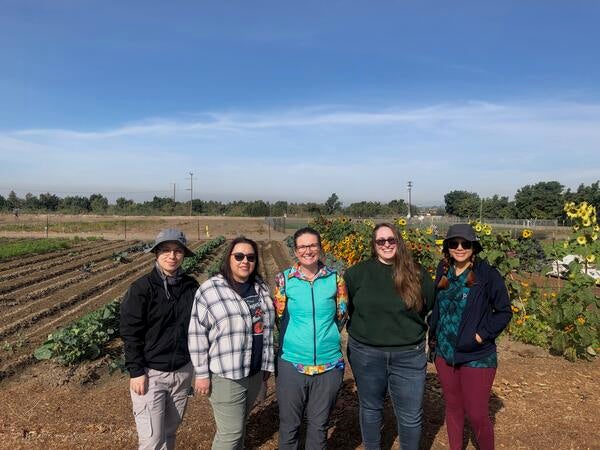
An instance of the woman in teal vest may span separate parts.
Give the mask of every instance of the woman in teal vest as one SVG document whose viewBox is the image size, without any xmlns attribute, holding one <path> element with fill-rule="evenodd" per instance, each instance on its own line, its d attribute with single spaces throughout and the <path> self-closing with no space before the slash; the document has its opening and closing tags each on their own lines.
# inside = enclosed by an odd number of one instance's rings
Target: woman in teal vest
<svg viewBox="0 0 600 450">
<path fill-rule="evenodd" d="M 277 274 L 274 300 L 280 335 L 280 342 L 278 362 L 277 391 L 280 423 L 279 434 L 279 450 L 298 449 L 299 430 L 304 414 L 307 419 L 306 449 L 322 449 L 326 447 L 328 418 L 342 383 L 345 364 L 342 355 L 340 333 L 347 318 L 347 294 L 344 278 L 334 270 L 324 265 L 320 260 L 321 242 L 319 233 L 314 229 L 307 227 L 298 230 L 294 235 L 295 255 L 298 261 L 295 265 Z"/>
</svg>

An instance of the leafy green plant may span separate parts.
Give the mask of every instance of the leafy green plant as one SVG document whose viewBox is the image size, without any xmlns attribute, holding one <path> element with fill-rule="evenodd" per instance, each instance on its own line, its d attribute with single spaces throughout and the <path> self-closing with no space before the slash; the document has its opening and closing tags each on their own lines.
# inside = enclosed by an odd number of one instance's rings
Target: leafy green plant
<svg viewBox="0 0 600 450">
<path fill-rule="evenodd" d="M 101 308 L 84 316 L 72 324 L 49 335 L 47 340 L 40 347 L 35 350 L 34 355 L 38 360 L 54 359 L 58 362 L 65 365 L 74 365 L 84 360 L 98 358 L 101 354 L 103 345 L 118 335 L 120 304 L 120 300 L 114 300 Z"/>
<path fill-rule="evenodd" d="M 219 236 L 205 243 L 197 249 L 195 251 L 195 257 L 186 258 L 182 266 L 183 270 L 187 273 L 191 273 L 195 271 L 203 260 L 217 248 L 222 245 L 225 241 L 224 236 Z"/>
</svg>

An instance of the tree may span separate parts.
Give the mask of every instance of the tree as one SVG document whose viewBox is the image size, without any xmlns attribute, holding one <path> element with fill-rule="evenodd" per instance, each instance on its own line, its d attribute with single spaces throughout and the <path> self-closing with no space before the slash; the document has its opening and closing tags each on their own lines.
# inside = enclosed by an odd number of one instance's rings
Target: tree
<svg viewBox="0 0 600 450">
<path fill-rule="evenodd" d="M 6 200 L 1 194 L 0 197 L 0 210 L 5 210 L 7 209 L 7 205 Z"/>
<path fill-rule="evenodd" d="M 254 217 L 269 216 L 269 206 L 265 201 L 261 200 L 256 200 L 258 201 L 251 202 L 246 205 L 244 209 L 244 215 Z"/>
<path fill-rule="evenodd" d="M 334 214 L 334 213 L 339 211 L 342 207 L 342 203 L 336 193 L 332 193 L 325 203 L 324 208 L 324 210 L 325 214 L 330 215 Z"/>
<path fill-rule="evenodd" d="M 584 185 L 585 184 L 580 184 L 576 192 L 573 192 L 569 189 L 564 193 L 565 201 L 569 201 L 573 202 L 578 203 L 585 201 L 595 206 L 600 214 L 600 180 L 588 186 Z"/>
<path fill-rule="evenodd" d="M 475 215 L 479 216 L 480 199 L 478 194 L 460 190 L 456 190 L 448 193 L 444 196 L 445 204 L 445 210 L 447 214 L 462 217 L 474 217 Z"/>
<path fill-rule="evenodd" d="M 346 208 L 346 213 L 351 216 L 356 217 L 373 217 L 381 215 L 383 211 L 383 208 L 380 202 L 362 201 L 350 204 L 350 206 Z"/>
<path fill-rule="evenodd" d="M 389 214 L 401 216 L 406 216 L 408 211 L 408 206 L 402 198 L 397 200 L 392 200 L 386 205 L 389 210 Z M 413 205 L 411 205 L 412 210 Z"/>
<path fill-rule="evenodd" d="M 16 208 L 20 208 L 22 205 L 22 199 L 18 198 L 15 192 L 11 190 L 8 197 L 6 201 L 8 208 L 8 209 L 12 210 Z"/>
<path fill-rule="evenodd" d="M 539 182 L 533 185 L 528 185 L 524 186 L 518 190 L 515 195 L 515 210 L 516 218 L 523 219 L 537 218 L 538 219 L 555 219 L 559 218 L 563 215 L 564 197 L 562 192 L 564 186 L 555 180 L 548 182 Z"/>
<path fill-rule="evenodd" d="M 514 217 L 514 211 L 513 204 L 509 202 L 508 197 L 504 196 L 500 197 L 497 195 L 495 195 L 491 198 L 487 198 L 483 199 L 482 204 L 482 216 L 486 218 L 510 218 Z"/>
<path fill-rule="evenodd" d="M 92 212 L 97 213 L 103 213 L 107 210 L 108 206 L 108 199 L 101 194 L 92 194 L 89 199 Z"/>
<path fill-rule="evenodd" d="M 91 209 L 90 201 L 87 197 L 77 196 L 68 196 L 63 198 L 60 204 L 60 209 L 74 214 L 81 213 L 89 212 Z"/>
<path fill-rule="evenodd" d="M 37 211 L 41 206 L 39 199 L 31 193 L 27 193 L 24 201 L 22 204 L 23 208 L 30 211 Z"/>
<path fill-rule="evenodd" d="M 282 216 L 287 213 L 288 206 L 288 202 L 284 201 L 278 201 L 274 203 L 273 203 L 271 207 L 271 215 L 276 217 L 277 216 Z"/>
<path fill-rule="evenodd" d="M 133 207 L 134 205 L 134 201 L 123 197 L 120 197 L 116 199 L 116 206 L 118 210 L 127 210 Z"/>
<path fill-rule="evenodd" d="M 48 193 L 42 193 L 39 197 L 39 201 L 40 207 L 48 211 L 56 211 L 59 206 L 61 201 L 59 197 L 54 194 Z"/>
</svg>

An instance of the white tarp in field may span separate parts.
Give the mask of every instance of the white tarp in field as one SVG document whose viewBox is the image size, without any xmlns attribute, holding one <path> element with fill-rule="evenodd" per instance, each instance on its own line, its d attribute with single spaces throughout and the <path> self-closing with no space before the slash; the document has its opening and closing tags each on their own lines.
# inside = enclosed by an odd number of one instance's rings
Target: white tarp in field
<svg viewBox="0 0 600 450">
<path fill-rule="evenodd" d="M 546 275 L 563 278 L 565 278 L 569 271 L 569 265 L 573 262 L 577 262 L 583 264 L 585 260 L 582 256 L 578 255 L 574 255 L 570 254 L 572 255 L 567 255 L 563 258 L 559 260 L 554 260 L 552 263 L 552 270 L 546 273 Z M 584 265 L 581 269 L 582 273 L 587 273 L 588 276 L 590 276 L 596 280 L 600 280 L 600 271 L 593 265 L 588 263 L 587 272 Z"/>
</svg>

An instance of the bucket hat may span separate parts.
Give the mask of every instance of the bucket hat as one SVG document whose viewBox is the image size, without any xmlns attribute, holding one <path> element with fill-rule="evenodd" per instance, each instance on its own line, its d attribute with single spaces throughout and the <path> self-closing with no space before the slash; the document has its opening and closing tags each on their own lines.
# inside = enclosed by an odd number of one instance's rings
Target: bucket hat
<svg viewBox="0 0 600 450">
<path fill-rule="evenodd" d="M 448 250 L 447 244 L 449 239 L 456 238 L 461 238 L 465 240 L 473 243 L 473 250 L 475 254 L 479 253 L 483 250 L 481 245 L 475 232 L 470 224 L 455 224 L 450 226 L 447 232 L 446 236 L 444 240 L 444 249 Z"/>
<path fill-rule="evenodd" d="M 175 243 L 181 246 L 184 250 L 184 256 L 188 257 L 196 255 L 192 250 L 187 247 L 187 240 L 185 234 L 180 230 L 171 228 L 167 228 L 159 232 L 152 247 L 146 251 L 147 253 L 151 252 L 155 252 L 160 244 L 167 242 Z"/>
</svg>

